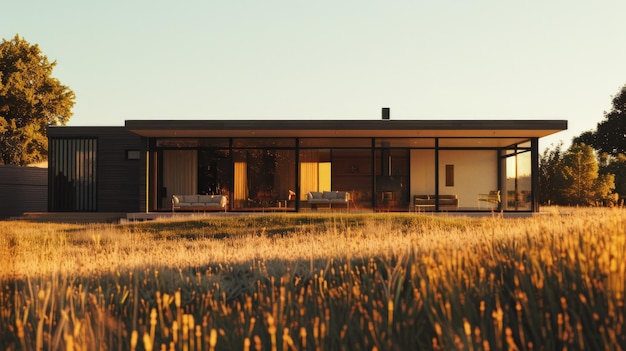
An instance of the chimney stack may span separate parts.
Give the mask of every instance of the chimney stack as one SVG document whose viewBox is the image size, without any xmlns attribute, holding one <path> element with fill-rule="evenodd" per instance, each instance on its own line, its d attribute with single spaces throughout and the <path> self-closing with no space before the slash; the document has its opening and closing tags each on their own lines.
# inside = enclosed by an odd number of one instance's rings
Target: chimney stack
<svg viewBox="0 0 626 351">
<path fill-rule="evenodd" d="M 382 110 L 382 119 L 385 120 L 389 120 L 390 118 L 390 108 L 386 107 L 383 107 Z"/>
</svg>

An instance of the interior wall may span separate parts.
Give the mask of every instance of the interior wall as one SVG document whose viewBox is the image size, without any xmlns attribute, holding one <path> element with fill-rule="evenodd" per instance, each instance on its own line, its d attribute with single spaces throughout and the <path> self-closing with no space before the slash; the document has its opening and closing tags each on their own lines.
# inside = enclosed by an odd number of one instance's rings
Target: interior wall
<svg viewBox="0 0 626 351">
<path fill-rule="evenodd" d="M 412 202 L 413 195 L 422 195 L 435 194 L 435 154 L 434 150 L 427 150 L 413 149 L 410 153 L 410 197 Z"/>
<path fill-rule="evenodd" d="M 474 208 L 478 207 L 477 200 L 477 195 L 487 193 L 493 190 L 497 190 L 497 185 L 498 155 L 496 150 L 441 150 L 439 153 L 439 194 L 453 194 L 458 196 L 460 208 Z M 446 165 L 454 165 L 454 186 L 446 186 Z"/>
</svg>

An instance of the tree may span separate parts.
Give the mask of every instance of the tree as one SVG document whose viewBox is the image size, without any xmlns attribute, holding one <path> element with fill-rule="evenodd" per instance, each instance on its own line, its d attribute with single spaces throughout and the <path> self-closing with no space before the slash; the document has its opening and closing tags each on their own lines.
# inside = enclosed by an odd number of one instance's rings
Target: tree
<svg viewBox="0 0 626 351">
<path fill-rule="evenodd" d="M 539 160 L 539 201 L 543 204 L 558 204 L 563 202 L 562 198 L 561 190 L 563 186 L 561 182 L 560 172 L 563 153 L 562 149 L 563 143 L 561 142 L 553 148 L 555 149 L 546 149 L 541 156 Z"/>
<path fill-rule="evenodd" d="M 598 151 L 606 153 L 612 156 L 616 156 L 621 153 L 626 155 L 626 85 L 624 85 L 612 101 L 612 107 L 611 111 L 605 113 L 605 118 L 597 124 L 597 128 L 595 132 L 586 132 L 574 139 L 574 143 L 583 142 L 591 146 Z"/>
<path fill-rule="evenodd" d="M 562 204 L 571 205 L 591 205 L 603 202 L 609 198 L 614 188 L 614 174 L 607 174 L 599 175 L 599 166 L 592 147 L 585 144 L 573 144 L 563 156 L 560 167 L 560 182 L 562 182 L 562 187 L 561 192 L 563 197 Z"/>
<path fill-rule="evenodd" d="M 604 157 L 605 161 L 600 165 L 600 174 L 605 175 L 612 174 L 615 178 L 615 191 L 618 195 L 622 202 L 623 202 L 626 197 L 626 155 L 622 154 L 619 154 L 615 157 L 609 156 L 605 154 Z"/>
<path fill-rule="evenodd" d="M 546 149 L 539 159 L 539 199 L 542 204 L 575 205 L 592 205 L 601 204 L 605 205 L 612 204 L 616 201 L 616 197 L 613 193 L 615 186 L 615 177 L 609 164 L 606 164 L 606 157 L 602 158 L 602 165 L 599 165 L 593 149 L 584 143 L 574 144 L 566 151 L 562 152 L 562 142 L 553 149 Z"/>
<path fill-rule="evenodd" d="M 572 144 L 579 144 L 583 143 L 587 145 L 591 146 L 595 148 L 594 145 L 596 145 L 596 135 L 595 131 L 585 131 L 580 135 L 576 137 L 573 138 Z"/>
<path fill-rule="evenodd" d="M 63 125 L 67 123 L 72 115 L 71 111 L 75 102 L 75 93 L 50 75 L 57 62 L 49 62 L 47 57 L 43 55 L 37 45 L 31 45 L 17 35 L 11 41 L 3 40 L 0 44 L 0 162 L 6 164 L 24 165 L 45 160 L 47 156 L 47 145 L 46 126 L 51 125 Z"/>
<path fill-rule="evenodd" d="M 611 110 L 604 113 L 605 117 L 602 121 L 598 123 L 596 131 L 588 131 L 573 139 L 573 143 L 584 143 L 591 146 L 601 154 L 600 176 L 613 174 L 615 183 L 615 190 L 621 199 L 626 197 L 626 89 L 626 84 L 620 90 L 617 95 L 613 97 Z"/>
</svg>

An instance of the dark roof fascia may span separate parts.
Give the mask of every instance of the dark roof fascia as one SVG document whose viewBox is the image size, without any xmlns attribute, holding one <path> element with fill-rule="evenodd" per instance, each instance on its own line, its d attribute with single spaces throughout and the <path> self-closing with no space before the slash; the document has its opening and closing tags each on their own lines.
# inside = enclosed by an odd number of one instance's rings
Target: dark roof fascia
<svg viewBox="0 0 626 351">
<path fill-rule="evenodd" d="M 127 132 L 127 127 L 111 126 L 47 126 L 47 137 L 57 137 L 80 136 L 97 136 L 103 134 L 114 133 Z"/>
<path fill-rule="evenodd" d="M 129 130 L 134 131 L 147 130 L 156 131 L 161 130 L 165 131 L 180 130 L 253 130 L 404 130 L 408 129 L 417 130 L 560 130 L 567 130 L 567 120 L 305 120 L 228 120 L 224 121 L 218 120 L 127 120 L 124 126 Z"/>
</svg>

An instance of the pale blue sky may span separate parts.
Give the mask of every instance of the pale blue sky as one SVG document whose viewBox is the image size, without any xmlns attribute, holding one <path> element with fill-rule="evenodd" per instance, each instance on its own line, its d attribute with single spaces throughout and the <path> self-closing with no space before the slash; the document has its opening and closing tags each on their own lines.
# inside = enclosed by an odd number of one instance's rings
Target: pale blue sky
<svg viewBox="0 0 626 351">
<path fill-rule="evenodd" d="M 1 38 L 10 39 L 17 33 L 32 44 L 38 44 L 48 59 L 58 61 L 53 75 L 77 93 L 74 114 L 69 125 L 121 125 L 128 119 L 380 119 L 380 107 L 391 107 L 391 119 L 568 119 L 570 130 L 542 140 L 542 148 L 563 139 L 567 147 L 572 136 L 593 128 L 611 106 L 611 99 L 626 82 L 626 1 L 509 1 L 505 0 L 423 1 L 236 1 L 187 1 L 125 0 L 94 1 L 76 0 L 44 1 L 21 0 L 2 5 Z"/>
</svg>

